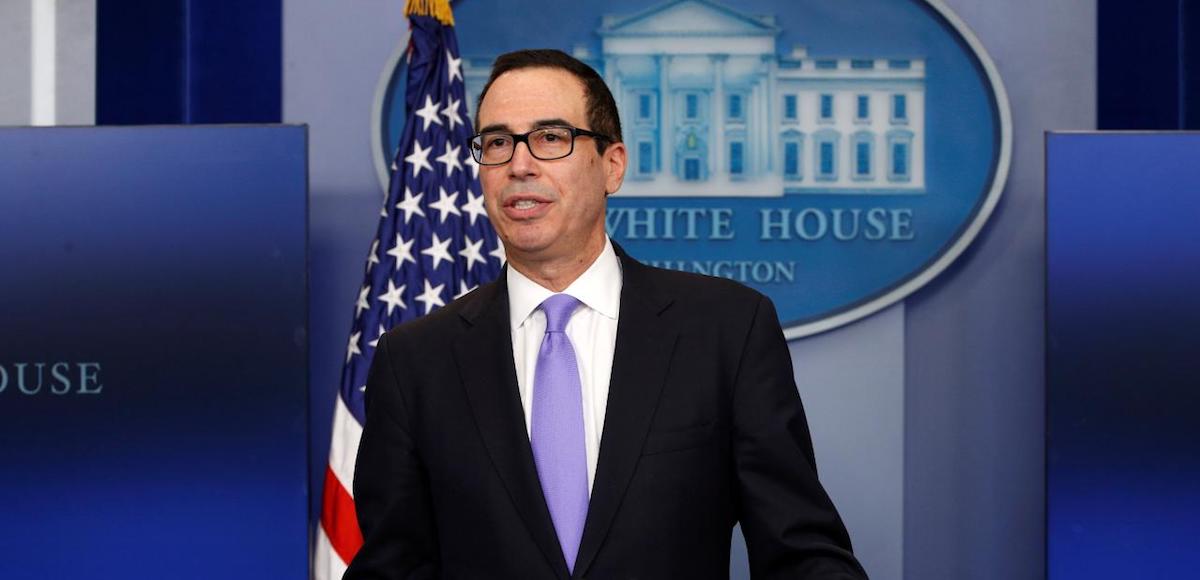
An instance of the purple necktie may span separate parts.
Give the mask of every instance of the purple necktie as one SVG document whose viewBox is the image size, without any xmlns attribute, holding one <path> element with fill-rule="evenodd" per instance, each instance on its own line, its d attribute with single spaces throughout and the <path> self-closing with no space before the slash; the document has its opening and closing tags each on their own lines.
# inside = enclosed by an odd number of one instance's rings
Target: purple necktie
<svg viewBox="0 0 1200 580">
<path fill-rule="evenodd" d="M 589 500 L 586 450 L 580 375 L 575 352 L 565 330 L 570 317 L 580 302 L 568 294 L 556 294 L 546 299 L 540 306 L 546 317 L 546 329 L 538 356 L 534 382 L 531 425 L 531 443 L 536 467 L 547 506 L 569 569 L 573 571 L 587 513 Z"/>
</svg>

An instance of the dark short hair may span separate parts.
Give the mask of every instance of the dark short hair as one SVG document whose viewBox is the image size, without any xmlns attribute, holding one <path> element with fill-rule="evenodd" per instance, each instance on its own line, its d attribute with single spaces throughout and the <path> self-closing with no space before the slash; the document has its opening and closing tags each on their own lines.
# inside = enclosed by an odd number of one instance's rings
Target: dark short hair
<svg viewBox="0 0 1200 580">
<path fill-rule="evenodd" d="M 481 93 L 476 107 L 475 124 L 478 129 L 480 107 L 494 81 L 501 75 L 509 71 L 530 68 L 548 68 L 565 70 L 581 81 L 584 87 L 587 121 L 590 126 L 586 129 L 605 135 L 613 142 L 619 142 L 623 140 L 617 107 L 612 94 L 601 76 L 589 65 L 559 50 L 549 49 L 529 49 L 505 53 L 497 58 L 492 68 L 490 76 Z M 602 153 L 609 144 L 602 139 L 596 139 L 597 150 Z"/>
</svg>

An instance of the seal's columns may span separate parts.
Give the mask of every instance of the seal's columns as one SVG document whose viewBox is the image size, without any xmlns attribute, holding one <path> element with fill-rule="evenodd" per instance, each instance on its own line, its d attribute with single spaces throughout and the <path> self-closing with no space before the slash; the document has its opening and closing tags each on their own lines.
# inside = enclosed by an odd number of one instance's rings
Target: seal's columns
<svg viewBox="0 0 1200 580">
<path fill-rule="evenodd" d="M 661 54 L 656 57 L 659 74 L 659 103 L 660 113 L 658 121 L 659 131 L 658 162 L 658 168 L 661 173 L 665 174 L 674 173 L 671 169 L 671 158 L 667 156 L 673 149 L 671 136 L 673 131 L 671 119 L 670 67 L 672 55 Z"/>
<path fill-rule="evenodd" d="M 724 86 L 724 69 L 729 55 L 722 54 L 710 55 L 714 72 L 714 79 L 712 105 L 713 117 L 713 135 L 709 158 L 710 162 L 709 171 L 709 176 L 722 175 L 728 175 L 728 169 L 724 164 L 725 152 L 726 108 Z"/>
<path fill-rule="evenodd" d="M 627 106 L 624 92 L 621 84 L 619 56 L 605 53 L 602 57 L 602 61 L 604 64 L 604 79 L 614 97 L 621 119 L 627 119 L 632 118 Z"/>
<path fill-rule="evenodd" d="M 779 142 L 778 135 L 777 109 L 782 107 L 781 97 L 777 95 L 775 79 L 777 74 L 776 59 L 773 54 L 765 54 L 761 56 L 764 69 L 766 89 L 761 109 L 765 120 L 761 137 L 761 142 L 763 146 L 761 157 L 765 172 L 771 172 L 775 165 L 775 157 L 777 153 L 775 146 Z"/>
</svg>

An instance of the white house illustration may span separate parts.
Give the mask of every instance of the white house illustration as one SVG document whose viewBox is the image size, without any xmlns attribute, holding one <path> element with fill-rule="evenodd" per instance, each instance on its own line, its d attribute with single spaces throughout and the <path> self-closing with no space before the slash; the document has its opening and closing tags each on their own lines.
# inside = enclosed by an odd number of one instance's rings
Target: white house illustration
<svg viewBox="0 0 1200 580">
<path fill-rule="evenodd" d="M 726 196 L 778 197 L 787 194 L 924 194 L 924 59 L 916 58 L 811 56 L 800 46 L 781 56 L 775 43 L 780 31 L 773 16 L 748 15 L 708 0 L 672 0 L 632 15 L 605 15 L 599 28 L 600 54 L 580 45 L 573 54 L 601 71 L 618 102 L 629 159 L 626 181 L 618 195 L 647 197 Z M 492 59 L 469 59 L 464 73 L 471 105 L 475 103 L 490 70 Z"/>
</svg>

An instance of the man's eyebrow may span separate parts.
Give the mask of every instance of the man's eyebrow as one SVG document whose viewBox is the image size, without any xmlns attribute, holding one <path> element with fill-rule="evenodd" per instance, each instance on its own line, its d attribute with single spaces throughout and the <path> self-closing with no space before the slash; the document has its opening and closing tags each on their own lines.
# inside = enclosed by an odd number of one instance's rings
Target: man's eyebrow
<svg viewBox="0 0 1200 580">
<path fill-rule="evenodd" d="M 532 122 L 533 129 L 549 126 L 573 126 L 571 123 L 561 118 L 555 118 L 551 119 L 543 119 Z M 502 123 L 495 123 L 479 129 L 479 133 L 497 132 L 512 133 L 512 129 L 506 124 Z"/>
<path fill-rule="evenodd" d="M 534 127 L 557 126 L 574 126 L 569 122 L 560 118 L 555 118 L 553 119 L 546 119 L 535 121 L 533 124 Z"/>
<path fill-rule="evenodd" d="M 496 132 L 511 132 L 510 128 L 505 124 L 492 124 L 479 129 L 479 133 Z"/>
</svg>

